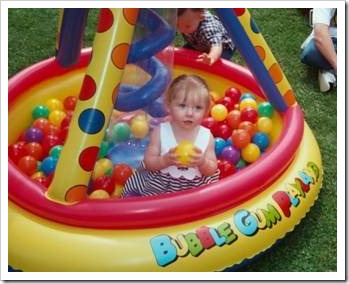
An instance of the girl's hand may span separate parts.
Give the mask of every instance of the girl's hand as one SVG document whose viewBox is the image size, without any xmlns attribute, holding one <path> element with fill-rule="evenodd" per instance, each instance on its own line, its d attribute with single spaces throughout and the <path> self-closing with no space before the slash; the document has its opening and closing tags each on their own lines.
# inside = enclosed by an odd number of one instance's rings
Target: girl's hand
<svg viewBox="0 0 349 284">
<path fill-rule="evenodd" d="M 175 154 L 175 148 L 171 148 L 168 152 L 163 155 L 162 158 L 164 164 L 164 168 L 168 167 L 169 166 L 174 165 L 178 166 L 179 165 L 177 161 L 179 155 Z"/>
<path fill-rule="evenodd" d="M 197 147 L 195 147 L 194 150 L 194 154 L 192 154 L 188 157 L 190 157 L 190 162 L 189 166 L 192 167 L 198 166 L 202 165 L 205 161 L 205 156 L 203 152 Z"/>
</svg>

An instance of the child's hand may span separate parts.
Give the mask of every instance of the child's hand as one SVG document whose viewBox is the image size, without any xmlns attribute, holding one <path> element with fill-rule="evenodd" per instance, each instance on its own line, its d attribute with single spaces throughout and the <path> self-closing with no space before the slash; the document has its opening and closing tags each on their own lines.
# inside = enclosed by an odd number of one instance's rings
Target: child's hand
<svg viewBox="0 0 349 284">
<path fill-rule="evenodd" d="M 200 54 L 196 60 L 197 62 L 201 62 L 207 64 L 207 65 L 211 65 L 215 62 L 214 57 L 213 59 L 210 55 L 206 53 L 201 53 L 203 54 Z"/>
<path fill-rule="evenodd" d="M 195 147 L 194 150 L 194 154 L 190 154 L 190 162 L 189 166 L 192 167 L 198 166 L 204 163 L 205 157 L 204 153 L 197 147 Z"/>
<path fill-rule="evenodd" d="M 171 148 L 168 152 L 163 155 L 162 157 L 166 166 L 164 167 L 172 166 L 170 165 L 174 165 L 178 166 L 178 156 L 179 155 L 175 154 L 175 148 Z"/>
</svg>

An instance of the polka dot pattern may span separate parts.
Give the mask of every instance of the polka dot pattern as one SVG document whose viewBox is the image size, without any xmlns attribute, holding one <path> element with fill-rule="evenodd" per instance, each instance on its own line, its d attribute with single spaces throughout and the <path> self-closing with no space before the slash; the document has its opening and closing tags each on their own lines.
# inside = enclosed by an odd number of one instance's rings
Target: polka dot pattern
<svg viewBox="0 0 349 284">
<path fill-rule="evenodd" d="M 247 9 L 233 9 L 238 18 L 240 22 L 244 28 L 259 57 L 268 71 L 270 76 L 275 84 L 280 94 L 288 107 L 289 107 L 296 103 L 295 97 L 291 87 L 288 81 L 265 41 L 259 29 L 253 20 L 250 14 Z"/>
<path fill-rule="evenodd" d="M 100 146 L 105 133 L 106 123 L 109 119 L 112 112 L 125 65 L 127 60 L 134 29 L 138 16 L 139 9 L 100 9 L 99 22 L 97 26 L 97 31 L 94 42 L 93 51 L 85 76 L 83 80 L 78 102 L 75 107 L 74 116 L 70 124 L 69 134 L 62 151 L 56 169 L 55 176 L 47 192 L 49 198 L 58 202 L 68 203 L 77 202 L 85 197 L 90 175 L 94 168 L 95 162 L 98 156 Z M 69 175 L 67 175 L 67 165 L 69 165 Z"/>
</svg>

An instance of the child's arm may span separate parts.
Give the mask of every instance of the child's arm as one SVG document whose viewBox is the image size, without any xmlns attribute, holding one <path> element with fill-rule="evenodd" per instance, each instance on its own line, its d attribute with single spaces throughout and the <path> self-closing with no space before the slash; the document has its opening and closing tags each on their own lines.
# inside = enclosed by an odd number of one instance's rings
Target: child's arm
<svg viewBox="0 0 349 284">
<path fill-rule="evenodd" d="M 170 149 L 170 151 L 164 155 L 160 155 L 160 130 L 161 129 L 157 128 L 156 129 L 155 128 L 150 136 L 150 139 L 149 144 L 145 153 L 144 159 L 144 163 L 147 170 L 152 171 L 160 170 L 169 166 L 172 165 L 176 164 L 176 161 L 177 155 L 173 154 L 175 149 Z"/>
<path fill-rule="evenodd" d="M 218 58 L 220 58 L 221 55 L 223 51 L 222 43 L 218 45 L 212 45 L 209 53 L 204 53 L 200 54 L 197 60 L 198 62 L 202 62 L 206 64 L 211 65 L 215 62 L 216 62 Z"/>
</svg>

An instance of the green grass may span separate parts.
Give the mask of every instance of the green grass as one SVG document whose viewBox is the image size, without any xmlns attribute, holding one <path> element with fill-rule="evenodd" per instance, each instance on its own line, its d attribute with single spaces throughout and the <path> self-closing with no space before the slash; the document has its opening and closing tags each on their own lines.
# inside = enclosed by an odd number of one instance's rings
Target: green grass
<svg viewBox="0 0 349 284">
<path fill-rule="evenodd" d="M 324 272 L 337 271 L 337 234 L 336 230 L 337 170 L 337 143 L 336 139 L 337 135 L 337 99 L 335 90 L 325 94 L 319 92 L 316 71 L 302 64 L 299 60 L 299 47 L 310 31 L 307 18 L 297 9 L 250 9 L 250 12 L 287 77 L 296 94 L 297 100 L 304 112 L 305 118 L 317 138 L 322 154 L 325 174 L 323 186 L 318 199 L 313 207 L 302 222 L 276 246 L 242 269 L 242 271 L 262 271 L 266 272 L 281 271 L 304 272 L 308 271 L 317 272 Z M 58 10 L 50 9 L 9 9 L 9 28 L 8 43 L 9 49 L 8 68 L 10 77 L 22 69 L 43 59 L 55 55 L 55 40 L 58 14 Z M 97 10 L 91 10 L 85 40 L 86 45 L 92 44 L 97 15 Z M 232 60 L 241 62 L 241 57 L 237 53 Z M 178 36 L 175 43 L 180 43 L 182 39 Z"/>
</svg>

